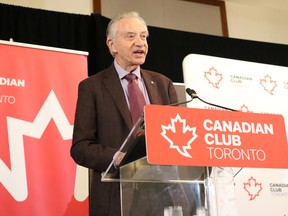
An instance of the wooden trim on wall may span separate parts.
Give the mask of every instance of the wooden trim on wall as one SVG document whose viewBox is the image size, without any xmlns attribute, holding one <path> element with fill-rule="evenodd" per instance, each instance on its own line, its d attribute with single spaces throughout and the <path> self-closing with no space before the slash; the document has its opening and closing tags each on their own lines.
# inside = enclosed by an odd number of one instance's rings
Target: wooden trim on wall
<svg viewBox="0 0 288 216">
<path fill-rule="evenodd" d="M 224 1 L 218 1 L 219 3 L 221 18 L 222 28 L 223 36 L 228 37 L 229 37 L 228 27 L 227 16 L 226 10 L 226 6 Z"/>
<path fill-rule="evenodd" d="M 221 19 L 222 32 L 223 36 L 227 37 L 229 36 L 228 29 L 227 17 L 226 10 L 226 6 L 224 1 L 220 0 L 182 0 L 185 1 L 192 2 L 202 4 L 210 5 L 219 7 Z"/>
<path fill-rule="evenodd" d="M 101 0 L 93 0 L 93 13 L 97 14 L 101 14 Z"/>
</svg>

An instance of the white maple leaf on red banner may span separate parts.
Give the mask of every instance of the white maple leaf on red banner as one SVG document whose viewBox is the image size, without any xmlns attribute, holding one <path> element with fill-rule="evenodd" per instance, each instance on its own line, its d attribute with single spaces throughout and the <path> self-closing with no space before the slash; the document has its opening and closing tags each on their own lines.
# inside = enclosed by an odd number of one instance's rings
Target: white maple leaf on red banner
<svg viewBox="0 0 288 216">
<path fill-rule="evenodd" d="M 219 86 L 220 82 L 223 78 L 221 73 L 217 73 L 219 72 L 213 67 L 211 68 L 210 68 L 208 72 L 204 72 L 204 76 L 209 82 L 209 84 L 212 84 L 215 88 L 219 88 Z"/>
<path fill-rule="evenodd" d="M 181 118 L 179 114 L 177 114 L 175 118 L 171 118 L 171 124 L 167 125 L 168 126 L 161 125 L 162 129 L 162 131 L 161 135 L 169 142 L 170 146 L 170 148 L 172 148 L 176 149 L 179 153 L 185 157 L 187 157 L 192 158 L 192 157 L 187 150 L 191 149 L 191 145 L 192 143 L 198 136 L 196 133 L 196 127 L 190 127 L 186 124 L 186 120 Z"/>
<path fill-rule="evenodd" d="M 269 94 L 273 95 L 274 90 L 277 85 L 276 81 L 272 80 L 272 79 L 268 74 L 262 79 L 260 79 L 260 83 Z"/>
<path fill-rule="evenodd" d="M 249 181 L 246 183 L 244 183 L 244 188 L 248 193 L 249 197 L 250 195 L 250 200 L 252 200 L 256 198 L 256 196 L 259 196 L 259 194 L 262 189 L 262 184 L 255 181 L 257 180 L 252 177 L 251 178 L 247 180 Z"/>
</svg>

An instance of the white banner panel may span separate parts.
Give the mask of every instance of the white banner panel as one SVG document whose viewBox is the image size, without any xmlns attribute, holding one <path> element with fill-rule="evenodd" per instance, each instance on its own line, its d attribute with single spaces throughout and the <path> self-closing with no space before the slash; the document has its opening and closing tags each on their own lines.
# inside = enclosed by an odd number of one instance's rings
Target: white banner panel
<svg viewBox="0 0 288 216">
<path fill-rule="evenodd" d="M 272 114 L 282 114 L 285 120 L 286 134 L 288 126 L 288 103 L 285 101 L 288 97 L 288 68 L 279 66 L 242 61 L 202 55 L 191 54 L 186 56 L 183 62 L 183 71 L 185 87 L 194 89 L 199 97 L 207 102 L 245 112 Z M 276 216 L 283 216 L 288 215 L 288 169 L 240 168 L 232 168 L 233 172 L 237 207 L 237 212 L 230 209 L 222 203 L 219 212 L 223 215 L 236 215 L 245 216 L 249 215 Z M 206 104 L 195 98 L 187 107 L 211 109 L 220 109 Z M 277 149 L 277 145 L 271 147 Z M 186 99 L 191 99 L 188 95 Z"/>
</svg>

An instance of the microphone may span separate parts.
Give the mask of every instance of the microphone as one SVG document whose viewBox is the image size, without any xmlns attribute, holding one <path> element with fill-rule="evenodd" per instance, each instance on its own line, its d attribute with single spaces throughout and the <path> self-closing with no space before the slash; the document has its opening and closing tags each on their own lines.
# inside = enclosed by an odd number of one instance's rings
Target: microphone
<svg viewBox="0 0 288 216">
<path fill-rule="evenodd" d="M 223 109 L 233 111 L 239 111 L 237 110 L 226 107 L 221 106 L 216 104 L 210 103 L 205 101 L 198 96 L 195 90 L 188 88 L 187 87 L 186 92 L 192 99 L 191 101 L 195 98 L 197 98 L 204 103 L 209 105 L 217 107 Z"/>
<path fill-rule="evenodd" d="M 186 92 L 190 97 L 194 98 L 198 98 L 198 96 L 195 90 L 188 88 L 187 87 Z"/>
<path fill-rule="evenodd" d="M 191 99 L 186 101 L 178 102 L 179 103 L 168 104 L 168 106 L 178 106 L 184 104 L 186 104 L 190 102 L 195 98 L 191 97 Z M 187 91 L 186 89 L 186 92 L 190 95 Z"/>
</svg>

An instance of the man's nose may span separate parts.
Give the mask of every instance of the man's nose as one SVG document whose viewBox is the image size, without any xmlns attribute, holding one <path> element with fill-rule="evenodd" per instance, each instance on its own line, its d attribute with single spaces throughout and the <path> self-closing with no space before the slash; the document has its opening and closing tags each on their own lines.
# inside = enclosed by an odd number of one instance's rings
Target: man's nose
<svg viewBox="0 0 288 216">
<path fill-rule="evenodd" d="M 138 46 L 143 46 L 146 42 L 147 41 L 142 38 L 140 37 L 142 36 L 137 36 L 135 39 L 135 44 Z"/>
</svg>

